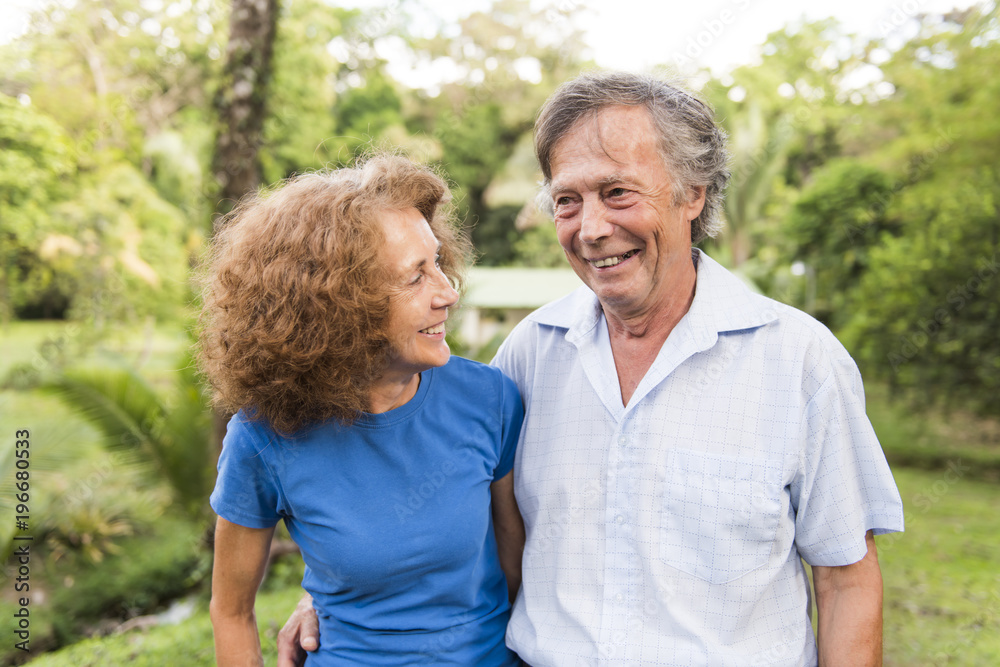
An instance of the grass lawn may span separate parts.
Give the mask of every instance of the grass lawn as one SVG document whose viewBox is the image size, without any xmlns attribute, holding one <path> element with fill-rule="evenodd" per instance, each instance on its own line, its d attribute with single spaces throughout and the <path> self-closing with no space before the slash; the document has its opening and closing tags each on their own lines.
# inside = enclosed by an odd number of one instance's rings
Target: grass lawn
<svg viewBox="0 0 1000 667">
<path fill-rule="evenodd" d="M 1000 534 L 997 527 L 997 512 L 1000 508 L 1000 485 L 968 478 L 960 468 L 935 472 L 896 468 L 894 474 L 904 502 L 906 533 L 878 538 L 879 557 L 884 578 L 885 600 L 885 666 L 892 667 L 955 665 L 993 667 L 1000 665 Z"/>
</svg>

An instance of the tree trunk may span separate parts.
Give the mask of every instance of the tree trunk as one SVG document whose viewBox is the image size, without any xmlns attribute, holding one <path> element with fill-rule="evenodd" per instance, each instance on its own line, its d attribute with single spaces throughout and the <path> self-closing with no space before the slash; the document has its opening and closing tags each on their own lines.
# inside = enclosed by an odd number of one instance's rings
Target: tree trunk
<svg viewBox="0 0 1000 667">
<path fill-rule="evenodd" d="M 273 50 L 278 12 L 277 0 L 232 0 L 232 8 L 227 56 L 223 82 L 215 100 L 220 122 L 213 163 L 213 175 L 219 187 L 219 198 L 215 212 L 221 216 L 230 211 L 243 195 L 259 187 L 261 178 L 258 155 L 266 109 L 268 86 L 271 75 Z"/>
</svg>

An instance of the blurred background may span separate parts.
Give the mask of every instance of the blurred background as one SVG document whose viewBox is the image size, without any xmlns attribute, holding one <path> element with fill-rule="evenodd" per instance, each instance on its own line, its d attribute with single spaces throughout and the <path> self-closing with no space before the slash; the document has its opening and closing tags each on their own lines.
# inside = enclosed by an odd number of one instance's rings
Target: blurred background
<svg viewBox="0 0 1000 667">
<path fill-rule="evenodd" d="M 198 298 L 192 275 L 213 234 L 213 221 L 245 193 L 302 171 L 341 166 L 371 147 L 397 148 L 440 169 L 452 182 L 457 210 L 480 255 L 451 343 L 456 353 L 487 361 L 517 318 L 575 286 L 549 220 L 532 206 L 539 175 L 530 145 L 536 109 L 559 83 L 595 66 L 661 70 L 681 77 L 713 105 L 731 140 L 733 177 L 726 200 L 726 230 L 703 248 L 761 292 L 807 311 L 831 327 L 857 360 L 865 378 L 870 413 L 903 495 L 908 532 L 878 542 L 885 580 L 886 665 L 1000 665 L 1000 339 L 1000 213 L 1000 19 L 994 2 L 853 1 L 822 8 L 753 0 L 704 1 L 695 7 L 598 0 L 337 3 L 320 0 L 8 0 L 0 10 L 0 545 L 6 566 L 0 576 L 0 663 L 47 665 L 213 665 L 207 608 L 213 515 L 207 505 L 219 448 L 218 429 L 189 353 Z M 273 663 L 274 636 L 300 595 L 301 562 L 286 535 L 278 535 L 257 609 L 266 659 Z M 16 646 L 14 537 L 31 535 L 30 652 Z M 15 431 L 30 431 L 30 521 L 18 527 Z"/>
</svg>

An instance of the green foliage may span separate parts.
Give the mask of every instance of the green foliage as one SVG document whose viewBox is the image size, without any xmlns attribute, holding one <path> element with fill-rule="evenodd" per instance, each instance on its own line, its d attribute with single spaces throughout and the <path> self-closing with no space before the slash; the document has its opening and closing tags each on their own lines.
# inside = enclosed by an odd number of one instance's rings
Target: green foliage
<svg viewBox="0 0 1000 667">
<path fill-rule="evenodd" d="M 202 526 L 164 516 L 156 522 L 154 531 L 121 541 L 120 552 L 96 564 L 86 561 L 62 564 L 66 571 L 76 573 L 63 586 L 53 591 L 52 606 L 75 620 L 74 624 L 92 623 L 104 617 L 125 618 L 153 609 L 187 591 L 200 582 L 207 572 L 207 553 L 201 548 Z M 73 630 L 66 628 L 61 631 L 68 634 Z"/>
<path fill-rule="evenodd" d="M 29 480 L 32 492 L 30 508 L 41 521 L 29 523 L 29 528 L 37 532 L 40 541 L 49 529 L 41 519 L 48 520 L 58 516 L 64 501 L 59 486 L 76 479 L 86 479 L 90 472 L 86 467 L 85 461 L 93 449 L 89 447 L 91 434 L 84 425 L 73 419 L 48 419 L 25 418 L 29 415 L 59 415 L 61 407 L 55 399 L 34 393 L 5 390 L 0 393 L 0 425 L 6 434 L 21 429 L 29 430 L 30 454 Z M 14 446 L 12 442 L 0 448 L 0 511 L 6 516 L 15 517 L 16 491 L 15 486 L 16 458 Z M 15 521 L 0 522 L 0 562 L 5 562 L 12 549 L 12 539 L 16 531 Z"/>
<path fill-rule="evenodd" d="M 49 236 L 67 231 L 60 221 L 50 216 L 49 212 L 54 203 L 63 197 L 64 180 L 71 172 L 70 142 L 56 122 L 0 92 L 0 259 L 4 265 L 0 279 L 0 305 L 5 321 L 16 311 L 37 310 L 53 316 L 65 310 L 67 303 L 65 292 L 58 286 L 62 281 L 57 268 L 46 262 L 41 255 L 42 244 Z"/>
<path fill-rule="evenodd" d="M 541 268 L 561 268 L 566 266 L 566 256 L 558 240 L 555 226 L 552 222 L 546 221 L 520 233 L 514 242 L 513 249 L 520 265 Z"/>
<path fill-rule="evenodd" d="M 314 0 L 304 0 L 283 4 L 275 39 L 272 77 L 260 157 L 265 181 L 272 182 L 305 170 L 323 167 L 330 163 L 345 162 L 351 157 L 343 151 L 335 121 L 336 93 L 332 85 L 342 67 L 330 53 L 329 44 L 344 33 L 346 22 L 357 14 Z"/>
<path fill-rule="evenodd" d="M 946 471 L 952 462 L 960 461 L 968 468 L 963 473 L 963 478 L 1000 483 L 1000 421 L 978 418 L 969 411 L 954 409 L 946 412 L 940 408 L 927 407 L 917 413 L 906 403 L 893 399 L 887 386 L 869 381 L 866 385 L 867 412 L 892 469 L 909 468 L 933 471 Z"/>
<path fill-rule="evenodd" d="M 351 157 L 358 155 L 366 147 L 378 142 L 392 126 L 399 127 L 403 126 L 402 100 L 393 81 L 380 69 L 372 69 L 364 78 L 360 85 L 350 87 L 338 97 L 334 115 L 336 122 L 337 134 Z"/>
<path fill-rule="evenodd" d="M 73 161 L 77 146 L 68 140 L 54 121 L 7 98 L 0 97 L 0 134 L 0 156 L 0 252 L 4 260 L 3 289 L 7 312 L 14 311 L 24 316 L 62 317 L 71 309 L 77 317 L 94 319 L 99 323 L 108 319 L 131 319 L 145 315 L 172 316 L 184 294 L 190 239 L 182 213 L 163 200 L 140 172 L 127 163 L 112 163 L 80 173 Z M 71 174 L 74 178 L 70 185 L 63 181 Z"/>
<path fill-rule="evenodd" d="M 845 334 L 863 367 L 884 378 L 919 403 L 925 405 L 938 400 L 1000 415 L 1000 339 L 995 335 L 1000 323 L 1000 305 L 995 298 L 1000 270 L 1000 217 L 995 203 L 1000 192 L 1000 181 L 987 169 L 977 179 L 942 190 L 939 183 L 929 183 L 908 191 L 899 206 L 914 228 L 909 234 L 887 238 L 871 252 L 870 268 L 860 280 L 855 314 Z"/>
<path fill-rule="evenodd" d="M 942 22 L 924 21 L 918 36 L 894 54 L 882 68 L 894 94 L 863 110 L 868 122 L 858 136 L 848 131 L 846 144 L 867 154 L 866 163 L 881 165 L 894 182 L 885 207 L 894 233 L 862 235 L 868 257 L 846 299 L 854 305 L 841 316 L 845 338 L 865 371 L 885 378 L 891 387 L 921 407 L 937 402 L 990 414 L 1000 413 L 997 395 L 1000 353 L 995 332 L 1000 324 L 1000 307 L 990 295 L 995 294 L 1000 224 L 997 207 L 1000 183 L 989 156 L 1000 150 L 1000 121 L 985 111 L 1000 92 L 997 82 L 977 74 L 1000 65 L 1000 44 L 995 38 L 998 23 L 996 14 L 975 9 L 951 14 Z"/>
<path fill-rule="evenodd" d="M 143 163 L 147 168 L 148 178 L 161 199 L 183 212 L 186 219 L 198 219 L 205 215 L 206 204 L 201 186 L 204 176 L 200 160 L 195 148 L 207 142 L 208 134 L 204 128 L 193 128 L 187 132 L 194 137 L 190 137 L 177 130 L 166 130 L 148 139 L 143 148 Z"/>
<path fill-rule="evenodd" d="M 212 667 L 215 663 L 212 629 L 206 603 L 201 603 L 193 617 L 175 625 L 160 625 L 141 632 L 132 632 L 85 640 L 57 652 L 40 655 L 30 664 L 39 667 L 160 667 L 164 665 L 184 665 L 188 667 Z M 265 665 L 274 665 L 277 659 L 276 644 L 277 633 L 294 608 L 301 596 L 301 588 L 297 584 L 270 592 L 264 590 L 257 596 L 256 613 Z"/>
<path fill-rule="evenodd" d="M 850 159 L 832 160 L 815 173 L 813 181 L 802 191 L 786 221 L 785 229 L 788 240 L 794 248 L 793 257 L 804 262 L 812 272 L 818 299 L 810 308 L 812 314 L 836 329 L 854 315 L 851 291 L 870 265 L 869 250 L 884 239 L 884 234 L 898 234 L 900 224 L 889 217 L 887 207 L 893 196 L 893 188 L 888 177 L 879 170 Z"/>
<path fill-rule="evenodd" d="M 139 455 L 150 464 L 151 480 L 165 479 L 173 493 L 177 508 L 194 518 L 203 517 L 207 511 L 205 502 L 214 484 L 214 448 L 211 443 L 212 421 L 207 399 L 190 356 L 185 356 L 175 376 L 175 389 L 166 400 L 143 378 L 130 368 L 80 368 L 67 371 L 54 382 L 53 388 L 62 399 L 101 432 L 110 451 Z"/>
<path fill-rule="evenodd" d="M 175 518 L 161 517 L 150 529 L 119 541 L 120 552 L 93 563 L 81 553 L 71 553 L 57 563 L 50 560 L 32 569 L 32 647 L 36 652 L 43 647 L 64 646 L 98 630 L 105 630 L 137 615 L 153 612 L 169 601 L 189 592 L 204 581 L 209 572 L 210 556 L 201 545 L 202 526 Z M 4 600 L 0 605 L 0 613 L 7 619 L 12 617 L 11 601 Z M 1 648 L 0 657 L 5 662 L 16 654 L 9 643 Z"/>
<path fill-rule="evenodd" d="M 517 252 L 512 242 L 519 235 L 514 226 L 514 221 L 519 211 L 519 206 L 503 205 L 483 211 L 483 217 L 475 221 L 471 229 L 471 238 L 479 256 L 477 264 L 483 266 L 503 266 L 511 263 Z"/>
<path fill-rule="evenodd" d="M 99 326 L 108 321 L 134 321 L 150 315 L 169 320 L 177 316 L 179 303 L 187 296 L 186 277 L 189 264 L 189 254 L 185 246 L 191 241 L 183 213 L 162 199 L 138 170 L 125 163 L 117 163 L 98 170 L 79 180 L 80 189 L 73 198 L 63 202 L 57 208 L 60 217 L 72 230 L 76 245 L 66 243 L 53 252 L 53 260 L 63 261 L 73 276 L 73 316 L 94 322 Z"/>
<path fill-rule="evenodd" d="M 436 38 L 415 42 L 416 52 L 431 59 L 462 63 L 462 75 L 454 82 L 441 86 L 441 93 L 410 126 L 416 129 L 427 128 L 441 145 L 441 165 L 456 182 L 460 211 L 471 226 L 484 222 L 489 207 L 484 199 L 488 186 L 514 153 L 523 135 L 530 133 L 537 110 L 555 87 L 578 72 L 582 64 L 583 44 L 573 22 L 565 14 L 553 21 L 555 9 L 535 10 L 527 0 L 498 0 L 486 11 L 476 11 L 461 19 L 458 34 L 449 37 L 444 29 Z M 581 8 L 574 4 L 568 14 Z"/>
</svg>

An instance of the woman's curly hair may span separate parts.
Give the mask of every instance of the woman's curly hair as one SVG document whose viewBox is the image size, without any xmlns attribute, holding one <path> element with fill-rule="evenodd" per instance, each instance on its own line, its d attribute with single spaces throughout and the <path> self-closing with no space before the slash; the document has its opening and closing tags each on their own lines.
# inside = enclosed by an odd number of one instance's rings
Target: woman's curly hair
<svg viewBox="0 0 1000 667">
<path fill-rule="evenodd" d="M 291 433 L 307 425 L 333 418 L 349 424 L 368 408 L 370 388 L 386 368 L 390 349 L 387 333 L 393 270 L 382 261 L 384 211 L 412 208 L 420 210 L 441 245 L 440 268 L 458 289 L 471 256 L 469 240 L 454 226 L 449 207 L 450 193 L 445 181 L 429 169 L 398 156 L 378 155 L 352 168 L 299 175 L 266 192 L 246 197 L 219 223 L 202 279 L 203 306 L 199 323 L 199 357 L 202 369 L 214 389 L 214 404 L 231 411 L 242 409 L 252 418 L 265 420 L 279 432 Z"/>
</svg>

